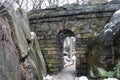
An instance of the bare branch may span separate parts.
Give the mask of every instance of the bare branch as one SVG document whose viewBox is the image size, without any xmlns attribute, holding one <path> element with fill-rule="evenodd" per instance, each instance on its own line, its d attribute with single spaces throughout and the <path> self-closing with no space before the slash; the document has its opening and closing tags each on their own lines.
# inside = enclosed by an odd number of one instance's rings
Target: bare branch
<svg viewBox="0 0 120 80">
<path fill-rule="evenodd" d="M 36 9 L 41 9 L 42 8 L 42 4 L 44 0 L 40 0 L 38 4 L 36 5 Z"/>
<path fill-rule="evenodd" d="M 13 0 L 8 6 L 0 11 L 0 13 L 1 13 L 10 7 L 16 0 Z"/>
</svg>

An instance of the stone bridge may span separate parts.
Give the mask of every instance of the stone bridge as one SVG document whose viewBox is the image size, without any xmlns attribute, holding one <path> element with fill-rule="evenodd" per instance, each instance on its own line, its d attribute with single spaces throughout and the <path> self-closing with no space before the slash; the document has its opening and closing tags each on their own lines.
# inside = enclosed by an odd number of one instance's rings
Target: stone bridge
<svg viewBox="0 0 120 80">
<path fill-rule="evenodd" d="M 29 18 L 31 29 L 31 30 L 36 32 L 37 34 L 40 46 L 46 62 L 47 64 L 47 72 L 50 73 L 57 73 L 63 69 L 63 65 L 62 46 L 58 41 L 57 39 L 57 35 L 61 30 L 66 29 L 70 30 L 75 34 L 76 40 L 76 58 L 77 56 L 76 65 L 76 72 L 78 76 L 80 75 L 83 68 L 81 69 L 80 67 L 83 63 L 82 68 L 83 66 L 86 70 L 87 66 L 83 65 L 87 63 L 86 62 L 80 63 L 81 59 L 82 58 L 80 58 L 82 54 L 86 54 L 88 50 L 87 46 L 88 46 L 90 41 L 100 32 L 111 17 L 114 11 L 118 10 L 120 8 L 120 4 L 103 4 L 99 5 L 87 5 L 82 6 L 78 5 L 67 5 L 62 7 L 52 8 L 41 10 L 31 11 L 29 14 Z"/>
</svg>

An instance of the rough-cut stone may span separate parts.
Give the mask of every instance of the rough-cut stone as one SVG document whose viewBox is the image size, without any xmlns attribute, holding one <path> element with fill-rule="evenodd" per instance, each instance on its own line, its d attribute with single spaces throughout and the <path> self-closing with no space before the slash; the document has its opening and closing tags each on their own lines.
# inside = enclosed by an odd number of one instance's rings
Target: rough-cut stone
<svg viewBox="0 0 120 80">
<path fill-rule="evenodd" d="M 107 3 L 107 0 L 90 0 L 90 4 L 100 4 Z"/>
<path fill-rule="evenodd" d="M 33 12 L 29 13 L 30 21 L 38 19 L 45 19 L 46 17 L 46 19 L 59 17 L 66 16 L 67 17 L 68 16 L 72 16 L 78 14 L 76 15 L 81 14 L 89 14 L 94 12 L 95 14 L 95 12 L 98 13 L 109 12 L 113 12 L 119 9 L 120 8 L 120 4 L 112 4 L 108 5 L 110 4 L 106 4 L 102 5 L 104 4 L 101 4 L 97 5 L 82 5 L 84 6 L 78 5 L 70 8 L 73 10 L 67 10 L 67 8 L 64 9 L 64 7 L 60 7 L 60 11 L 59 9 L 58 11 L 59 8 L 51 9 L 47 11 L 48 10 L 43 10 L 40 12 L 36 10 L 37 11 L 31 11 Z M 44 13 L 44 15 L 41 14 Z M 97 0 L 100 1 L 102 0 Z"/>
<path fill-rule="evenodd" d="M 74 11 L 72 12 L 70 11 L 67 11 L 67 7 L 66 6 L 66 10 L 60 9 L 59 11 L 55 10 L 49 10 L 47 11 L 45 10 L 48 14 L 49 15 L 42 15 L 36 16 L 40 18 L 37 19 L 34 17 L 39 13 L 39 14 L 43 13 L 42 12 L 40 13 L 38 12 L 37 14 L 37 10 L 35 13 L 31 14 L 29 14 L 30 22 L 31 29 L 36 32 L 36 33 L 38 37 L 40 46 L 43 53 L 45 57 L 45 59 L 47 63 L 47 67 L 48 71 L 52 73 L 55 73 L 53 71 L 63 68 L 62 48 L 62 44 L 58 44 L 56 35 L 62 30 L 64 29 L 68 29 L 72 31 L 74 33 L 77 40 L 76 41 L 76 52 L 77 58 L 76 67 L 77 75 L 79 75 L 80 71 L 79 69 L 80 65 L 80 56 L 88 52 L 87 47 L 92 38 L 93 37 L 94 37 L 98 34 L 99 34 L 101 30 L 102 30 L 104 25 L 105 25 L 112 15 L 114 11 L 114 10 L 118 9 L 118 5 L 113 5 L 115 6 L 117 6 L 113 9 L 112 5 L 107 5 L 107 4 L 105 5 L 91 5 L 85 6 L 87 5 L 81 6 L 74 6 L 69 7 L 69 10 L 72 8 L 71 10 L 80 11 L 81 12 L 76 15 L 75 16 Z M 57 67 L 51 67 L 53 66 L 59 64 L 59 66 Z M 52 61 L 55 62 L 56 63 L 54 65 L 52 62 Z M 105 6 L 109 6 L 110 7 L 109 9 Z M 55 42 L 52 42 L 53 39 L 55 39 Z M 58 57 L 53 57 L 56 55 Z M 60 61 L 55 61 L 57 59 Z M 69 12 L 70 12 L 71 15 L 69 15 Z M 84 11 L 88 11 L 87 13 Z M 52 65 L 50 66 L 48 66 L 48 65 Z M 44 13 L 44 9 L 43 11 Z M 67 13 L 68 12 L 68 16 Z M 52 71 L 50 71 L 51 69 Z M 94 10 L 96 11 L 93 11 Z M 96 13 L 97 12 L 99 13 Z M 87 14 L 84 14 L 85 13 Z M 51 46 L 48 46 L 49 45 Z M 83 48 L 85 49 L 82 49 Z M 56 70 L 53 70 L 54 69 Z M 35 16 L 34 15 L 35 14 Z"/>
<path fill-rule="evenodd" d="M 62 60 L 63 60 L 61 52 L 58 50 L 60 50 L 58 46 L 57 40 L 54 38 L 52 39 L 39 39 L 40 46 L 45 58 L 45 60 L 47 64 L 47 71 L 50 75 L 52 73 L 56 74 L 57 73 L 62 69 L 63 65 L 61 64 L 63 64 Z"/>
</svg>

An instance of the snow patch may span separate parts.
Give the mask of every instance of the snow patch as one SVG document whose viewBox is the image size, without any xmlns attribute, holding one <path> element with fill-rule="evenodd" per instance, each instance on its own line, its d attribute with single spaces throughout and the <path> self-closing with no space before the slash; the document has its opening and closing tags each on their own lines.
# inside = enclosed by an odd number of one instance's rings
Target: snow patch
<svg viewBox="0 0 120 80">
<path fill-rule="evenodd" d="M 112 29 L 107 29 L 103 32 L 105 33 L 109 31 L 112 32 Z"/>
<path fill-rule="evenodd" d="M 76 77 L 75 80 L 87 80 L 89 79 L 85 76 L 80 76 L 82 77 Z"/>
<path fill-rule="evenodd" d="M 107 0 L 107 2 L 111 2 L 113 0 Z"/>
<path fill-rule="evenodd" d="M 30 35 L 31 33 L 31 39 L 34 39 L 35 37 L 35 32 L 31 32 Z"/>
<path fill-rule="evenodd" d="M 53 80 L 54 79 L 54 75 L 52 75 L 52 76 L 48 74 L 45 78 L 43 75 L 43 80 Z"/>
</svg>

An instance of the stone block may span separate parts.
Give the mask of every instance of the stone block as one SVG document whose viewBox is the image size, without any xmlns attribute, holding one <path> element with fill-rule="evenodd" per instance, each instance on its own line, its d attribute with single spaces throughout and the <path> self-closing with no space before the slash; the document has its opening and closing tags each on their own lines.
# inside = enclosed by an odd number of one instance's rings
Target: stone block
<svg viewBox="0 0 120 80">
<path fill-rule="evenodd" d="M 107 3 L 107 0 L 91 0 L 90 3 L 91 4 L 100 4 Z"/>
<path fill-rule="evenodd" d="M 81 37 L 82 38 L 86 38 L 95 37 L 91 34 L 87 33 L 86 34 L 82 34 Z"/>
<path fill-rule="evenodd" d="M 55 53 L 56 50 L 57 52 L 57 48 L 53 47 L 49 48 L 44 48 L 44 50 L 48 51 L 48 55 L 50 52 L 50 54 Z"/>
<path fill-rule="evenodd" d="M 47 64 L 47 65 L 49 68 L 52 67 L 53 64 Z"/>
<path fill-rule="evenodd" d="M 76 51 L 76 54 L 85 54 L 87 52 L 85 51 Z"/>
<path fill-rule="evenodd" d="M 55 44 L 51 44 L 53 43 L 49 44 L 46 44 L 46 47 L 50 47 L 48 48 L 53 47 L 57 47 L 59 45 Z"/>
</svg>

